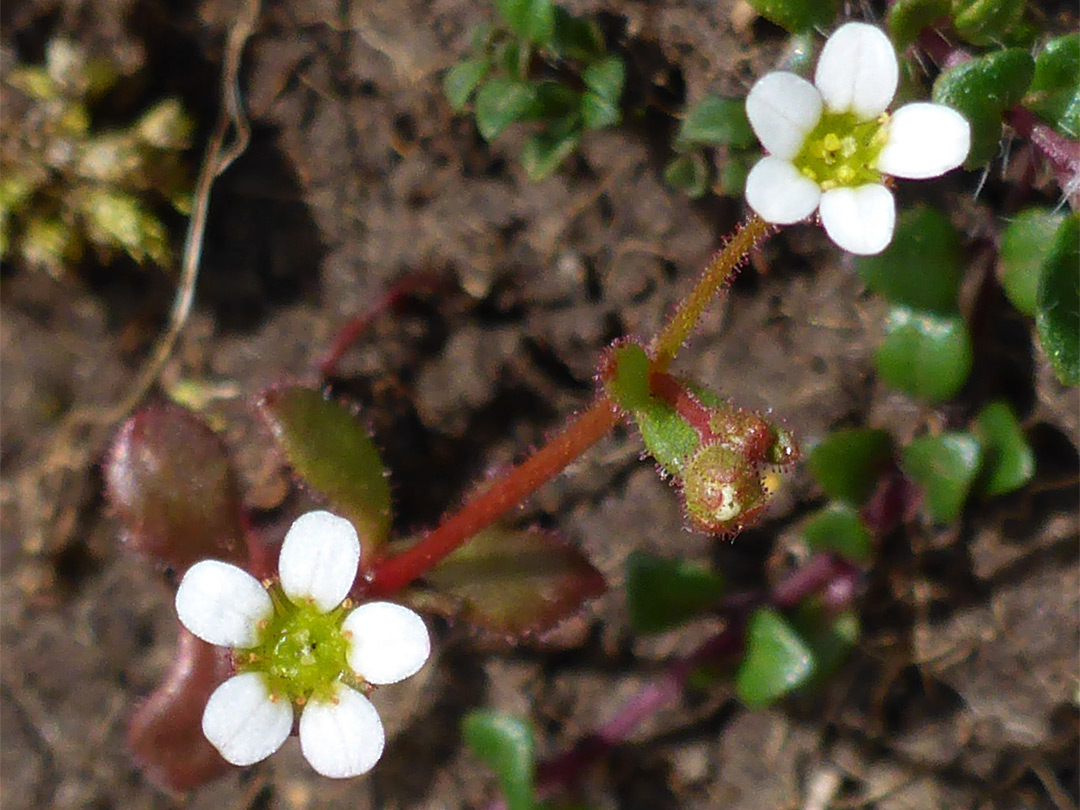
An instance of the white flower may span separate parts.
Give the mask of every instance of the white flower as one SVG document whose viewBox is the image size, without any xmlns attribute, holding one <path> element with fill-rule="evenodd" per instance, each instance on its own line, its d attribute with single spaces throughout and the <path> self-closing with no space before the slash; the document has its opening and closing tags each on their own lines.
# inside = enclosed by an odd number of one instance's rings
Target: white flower
<svg viewBox="0 0 1080 810">
<path fill-rule="evenodd" d="M 886 112 L 898 85 L 899 69 L 892 43 L 880 29 L 861 22 L 842 25 L 826 42 L 817 65 L 813 85 L 791 72 L 773 72 L 762 77 L 752 88 L 746 99 L 747 118 L 768 154 L 753 167 L 746 180 L 746 201 L 766 222 L 788 224 L 804 219 L 818 209 L 825 231 L 838 246 L 852 253 L 866 255 L 881 252 L 891 240 L 895 223 L 895 203 L 882 175 L 919 179 L 935 177 L 961 165 L 970 150 L 970 125 L 960 113 L 940 103 L 911 103 L 890 115 Z"/>
<path fill-rule="evenodd" d="M 430 638 L 422 619 L 410 609 L 387 602 L 370 602 L 347 612 L 346 598 L 358 570 L 360 547 L 356 531 L 348 521 L 321 510 L 301 515 L 287 532 L 279 558 L 280 584 L 267 589 L 241 568 L 211 559 L 190 567 L 175 596 L 178 618 L 193 634 L 210 643 L 233 648 L 238 673 L 219 686 L 209 698 L 202 719 L 203 733 L 228 762 L 242 766 L 256 763 L 276 751 L 291 733 L 294 719 L 293 704 L 302 707 L 299 724 L 300 748 L 311 766 L 322 775 L 339 778 L 360 775 L 371 769 L 381 755 L 386 737 L 378 714 L 370 700 L 353 686 L 393 684 L 419 671 L 430 654 Z"/>
</svg>

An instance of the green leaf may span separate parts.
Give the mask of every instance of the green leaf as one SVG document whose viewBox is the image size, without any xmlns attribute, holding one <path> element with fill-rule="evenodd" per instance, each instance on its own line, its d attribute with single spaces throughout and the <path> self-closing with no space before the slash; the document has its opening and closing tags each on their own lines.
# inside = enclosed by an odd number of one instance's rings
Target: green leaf
<svg viewBox="0 0 1080 810">
<path fill-rule="evenodd" d="M 470 750 L 496 774 L 507 806 L 507 810 L 533 810 L 536 806 L 534 788 L 535 760 L 536 756 L 534 735 L 529 723 L 513 716 L 488 710 L 473 710 L 466 715 L 462 722 L 463 737 Z"/>
<path fill-rule="evenodd" d="M 988 496 L 1000 495 L 1015 491 L 1031 480 L 1035 471 L 1035 461 L 1034 454 L 1011 407 L 1004 400 L 988 404 L 981 410 L 975 422 L 974 431 L 980 440 L 984 455 L 981 486 L 982 493 Z"/>
<path fill-rule="evenodd" d="M 873 557 L 874 549 L 873 536 L 861 519 L 856 509 L 845 503 L 834 502 L 810 516 L 800 525 L 800 532 L 807 541 L 811 548 L 822 551 L 831 551 L 856 562 L 869 562 Z"/>
<path fill-rule="evenodd" d="M 476 88 L 489 72 L 491 63 L 486 59 L 470 59 L 457 64 L 450 68 L 444 77 L 443 88 L 451 106 L 456 112 L 464 109 Z"/>
<path fill-rule="evenodd" d="M 857 612 L 853 610 L 845 611 L 834 616 L 822 606 L 819 599 L 810 599 L 802 602 L 791 618 L 792 625 L 812 651 L 815 664 L 814 672 L 804 685 L 803 691 L 811 690 L 824 684 L 828 679 L 844 662 L 859 639 L 860 633 L 860 624 Z"/>
<path fill-rule="evenodd" d="M 476 123 L 481 135 L 489 142 L 495 138 L 511 124 L 535 115 L 538 103 L 538 88 L 534 83 L 505 78 L 495 78 L 482 86 L 476 95 L 475 108 Z"/>
<path fill-rule="evenodd" d="M 240 564 L 246 555 L 241 515 L 242 503 L 235 475 L 220 438 L 194 414 L 175 405 L 155 406 L 136 413 L 123 424 L 110 449 L 104 471 L 109 505 L 125 527 L 126 545 L 174 567 L 179 574 L 201 559 L 216 558 Z"/>
<path fill-rule="evenodd" d="M 1026 49 L 1019 48 L 1007 48 L 990 53 L 944 71 L 935 82 L 932 94 L 933 101 L 951 106 L 965 116 L 971 125 L 972 146 L 964 166 L 969 169 L 983 165 L 996 156 L 1001 135 L 1001 119 L 1006 110 L 1021 102 L 1031 83 L 1034 72 L 1034 61 Z"/>
<path fill-rule="evenodd" d="M 959 317 L 944 317 L 895 306 L 890 313 L 886 325 L 886 335 L 875 356 L 878 372 L 882 380 L 891 387 L 928 402 L 941 402 L 953 396 L 962 388 L 970 373 L 972 362 L 972 347 L 966 326 Z"/>
<path fill-rule="evenodd" d="M 670 187 L 682 191 L 691 198 L 695 199 L 705 195 L 709 188 L 709 170 L 702 155 L 697 152 L 677 156 L 668 163 L 664 171 L 664 181 Z"/>
<path fill-rule="evenodd" d="M 815 663 L 813 654 L 806 642 L 783 616 L 770 607 L 761 607 L 752 614 L 746 629 L 746 654 L 735 675 L 735 689 L 740 701 L 752 708 L 761 708 L 779 699 L 806 683 L 814 673 Z"/>
<path fill-rule="evenodd" d="M 554 123 L 547 131 L 529 138 L 524 145 L 521 154 L 521 162 L 531 180 L 538 181 L 550 175 L 577 147 L 581 138 L 580 120 L 575 116 Z"/>
<path fill-rule="evenodd" d="M 890 6 L 887 16 L 887 26 L 897 50 L 902 50 L 915 41 L 922 29 L 927 27 L 939 19 L 949 14 L 951 4 L 949 0 L 898 0 Z"/>
<path fill-rule="evenodd" d="M 936 209 L 925 205 L 918 205 L 900 212 L 893 242 L 880 255 L 857 257 L 856 264 L 860 276 L 869 289 L 895 304 L 941 314 L 954 314 L 958 311 L 957 294 L 964 267 L 961 238 L 947 216 Z"/>
<path fill-rule="evenodd" d="M 454 598 L 461 605 L 454 615 L 474 624 L 515 637 L 546 629 L 576 610 L 584 600 L 603 592 L 605 585 L 602 577 L 578 549 L 544 532 L 494 526 L 480 532 L 423 577 L 433 589 Z"/>
<path fill-rule="evenodd" d="M 809 452 L 809 464 L 811 473 L 828 497 L 857 505 L 861 504 L 867 500 L 875 489 L 880 473 L 893 456 L 892 437 L 887 431 L 867 428 L 850 428 L 832 431 Z"/>
<path fill-rule="evenodd" d="M 627 342 L 612 348 L 601 373 L 608 393 L 620 408 L 627 411 L 636 410 L 650 406 L 652 398 L 649 386 L 650 360 L 643 347 L 637 343 Z"/>
<path fill-rule="evenodd" d="M 639 551 L 633 551 L 627 561 L 626 593 L 629 619 L 632 628 L 638 633 L 654 633 L 674 627 L 718 605 L 724 594 L 724 582 L 721 575 L 683 560 L 664 559 Z"/>
<path fill-rule="evenodd" d="M 958 34 L 968 42 L 981 46 L 988 46 L 1006 41 L 1011 30 L 1020 20 L 1023 13 L 1026 0 L 953 0 L 952 5 L 953 25 Z"/>
<path fill-rule="evenodd" d="M 928 436 L 915 439 L 902 451 L 902 467 L 907 477 L 921 487 L 925 496 L 928 514 L 936 522 L 942 524 L 950 523 L 958 519 L 980 468 L 982 451 L 979 441 L 971 434 L 954 432 L 933 436 Z"/>
<path fill-rule="evenodd" d="M 677 144 L 722 144 L 741 149 L 749 148 L 755 145 L 757 139 L 750 126 L 745 110 L 745 100 L 726 98 L 709 95 L 687 109 L 681 123 L 676 140 Z"/>
<path fill-rule="evenodd" d="M 790 33 L 798 33 L 814 27 L 828 27 L 835 21 L 838 8 L 838 0 L 750 0 L 750 4 L 762 16 L 785 29 Z"/>
<path fill-rule="evenodd" d="M 1047 354 L 1057 377 L 1065 385 L 1074 386 L 1080 383 L 1080 274 L 1077 270 L 1080 265 L 1080 214 L 1074 212 L 1059 227 L 1044 265 L 1039 287 L 1036 315 L 1036 327 L 1042 347 Z"/>
<path fill-rule="evenodd" d="M 1023 102 L 1025 106 L 1058 129 L 1061 133 L 1075 140 L 1080 138 L 1080 41 L 1080 33 L 1072 33 L 1049 41 L 1036 57 L 1033 79 Z"/>
<path fill-rule="evenodd" d="M 642 440 L 646 448 L 663 470 L 672 475 L 679 476 L 685 463 L 701 446 L 700 438 L 691 426 L 671 407 L 656 398 L 652 398 L 646 407 L 634 410 L 633 416 L 640 431 Z"/>
<path fill-rule="evenodd" d="M 605 53 L 603 37 L 593 20 L 573 16 L 560 6 L 554 6 L 554 30 L 550 45 L 551 51 L 557 56 L 565 60 L 588 61 L 601 57 Z"/>
<path fill-rule="evenodd" d="M 757 160 L 757 156 L 750 152 L 740 151 L 729 151 L 723 163 L 719 166 L 716 187 L 722 196 L 739 198 L 744 195 L 746 180 L 754 162 Z"/>
<path fill-rule="evenodd" d="M 581 109 L 582 117 L 585 128 L 592 130 L 599 129 L 618 124 L 621 120 L 621 111 L 617 105 L 590 91 L 586 91 L 582 96 Z"/>
<path fill-rule="evenodd" d="M 1065 214 L 1046 208 L 1028 208 L 1015 215 L 1002 231 L 999 258 L 999 272 L 1004 292 L 1014 306 L 1026 315 L 1033 316 L 1036 312 L 1039 282 L 1042 276 L 1043 265 L 1050 251 L 1057 230 L 1065 218 Z"/>
<path fill-rule="evenodd" d="M 299 387 L 273 388 L 264 395 L 261 406 L 268 419 L 274 436 L 295 473 L 308 487 L 326 497 L 330 509 L 352 522 L 360 538 L 363 556 L 369 554 L 386 541 L 391 525 L 391 495 L 386 470 L 366 429 L 348 409 L 334 401 L 323 398 L 319 392 Z"/>
<path fill-rule="evenodd" d="M 616 56 L 612 56 L 589 65 L 583 72 L 582 78 L 587 88 L 600 97 L 614 104 L 618 103 L 621 97 L 625 80 L 625 66 L 622 59 Z"/>
<path fill-rule="evenodd" d="M 555 14 L 552 0 L 496 0 L 497 10 L 507 24 L 517 35 L 526 40 L 542 46 L 551 42 L 555 27 Z"/>
</svg>

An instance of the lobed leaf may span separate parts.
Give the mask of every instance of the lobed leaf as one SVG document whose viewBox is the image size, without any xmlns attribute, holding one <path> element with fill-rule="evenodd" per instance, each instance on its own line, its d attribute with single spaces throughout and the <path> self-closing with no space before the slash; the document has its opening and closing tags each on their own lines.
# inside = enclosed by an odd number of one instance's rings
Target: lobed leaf
<svg viewBox="0 0 1080 810">
<path fill-rule="evenodd" d="M 832 431 L 809 452 L 809 464 L 811 473 L 828 497 L 857 505 L 866 501 L 874 491 L 880 474 L 893 456 L 892 437 L 887 431 L 867 428 L 850 428 Z"/>
<path fill-rule="evenodd" d="M 475 755 L 494 771 L 498 779 L 508 810 L 533 810 L 536 806 L 534 790 L 536 750 L 533 732 L 529 722 L 509 715 L 488 710 L 472 710 L 462 720 L 462 733 L 466 744 Z"/>
<path fill-rule="evenodd" d="M 479 533 L 425 575 L 426 582 L 437 591 L 452 597 L 461 605 L 458 614 L 463 620 L 494 631 L 519 636 L 547 629 L 576 610 L 585 599 L 598 595 L 605 589 L 603 578 L 579 550 L 547 533 L 493 526 Z"/>
<path fill-rule="evenodd" d="M 746 115 L 744 99 L 723 98 L 718 96 L 708 95 L 686 110 L 676 138 L 676 143 L 689 145 L 696 144 L 721 144 L 740 149 L 746 149 L 755 145 L 757 141 Z"/>
<path fill-rule="evenodd" d="M 193 413 L 174 405 L 159 405 L 138 412 L 124 423 L 110 448 L 104 471 L 109 505 L 121 520 L 128 545 L 175 568 L 179 574 L 201 559 L 216 558 L 241 564 L 245 553 L 241 498 L 235 476 L 221 439 Z"/>
<path fill-rule="evenodd" d="M 456 111 L 460 111 L 464 109 L 478 86 L 489 73 L 491 65 L 487 59 L 472 59 L 463 61 L 451 67 L 447 72 L 443 81 L 443 90 L 452 108 Z"/>
<path fill-rule="evenodd" d="M 1080 383 L 1080 274 L 1076 271 L 1080 263 L 1080 214 L 1072 213 L 1058 228 L 1045 261 L 1039 285 L 1036 313 L 1036 327 L 1040 342 L 1049 359 L 1057 377 L 1065 385 L 1074 386 Z"/>
<path fill-rule="evenodd" d="M 780 613 L 770 607 L 760 607 L 751 615 L 746 631 L 746 654 L 735 675 L 735 691 L 741 701 L 751 708 L 761 708 L 783 697 L 806 683 L 813 675 L 816 663 L 812 651 L 803 638 Z"/>
<path fill-rule="evenodd" d="M 1004 400 L 988 404 L 981 410 L 975 421 L 974 430 L 980 441 L 984 455 L 981 486 L 982 493 L 988 496 L 1000 495 L 1015 491 L 1032 479 L 1035 471 L 1035 456 L 1011 407 Z"/>
<path fill-rule="evenodd" d="M 1048 208 L 1028 208 L 1015 215 L 1002 231 L 1000 245 L 998 269 L 1004 292 L 1014 306 L 1026 315 L 1032 316 L 1036 313 L 1039 282 L 1057 230 L 1065 218 L 1064 214 Z"/>
<path fill-rule="evenodd" d="M 268 391 L 260 404 L 279 446 L 297 476 L 311 489 L 325 496 L 331 510 L 352 522 L 360 537 L 363 561 L 386 541 L 391 527 L 392 508 L 387 472 L 367 431 L 350 411 L 342 405 L 322 397 L 319 392 L 299 387 L 280 387 Z"/>
<path fill-rule="evenodd" d="M 1026 49 L 1018 48 L 1006 48 L 989 53 L 944 71 L 935 82 L 932 93 L 933 101 L 953 107 L 966 117 L 971 125 L 972 141 L 970 152 L 964 166 L 970 169 L 986 164 L 997 155 L 1001 131 L 1001 122 L 1004 112 L 1022 100 L 1031 83 L 1034 72 L 1034 61 Z"/>
<path fill-rule="evenodd" d="M 982 449 L 978 440 L 970 434 L 955 432 L 918 438 L 912 441 L 902 452 L 902 468 L 907 477 L 921 487 L 925 496 L 928 514 L 936 522 L 942 524 L 952 523 L 959 518 L 977 475 L 982 461 Z"/>
<path fill-rule="evenodd" d="M 485 83 L 477 93 L 475 101 L 475 112 L 477 127 L 486 141 L 492 141 L 512 123 L 535 115 L 538 102 L 538 89 L 536 84 L 520 80 L 500 77 Z"/>
<path fill-rule="evenodd" d="M 961 237 L 945 214 L 927 205 L 918 205 L 900 212 L 892 242 L 881 254 L 857 257 L 856 264 L 860 277 L 869 289 L 894 304 L 935 313 L 951 315 L 958 312 L 957 295 L 964 268 Z"/>
<path fill-rule="evenodd" d="M 873 535 L 863 522 L 857 510 L 845 503 L 834 502 L 810 516 L 800 525 L 800 532 L 814 550 L 831 551 L 856 562 L 868 562 L 872 560 L 874 552 Z"/>
<path fill-rule="evenodd" d="M 972 347 L 966 326 L 959 317 L 944 317 L 895 306 L 887 319 L 885 337 L 875 356 L 878 372 L 884 382 L 891 387 L 928 402 L 939 402 L 950 398 L 962 388 L 971 370 L 972 360 Z"/>
<path fill-rule="evenodd" d="M 673 628 L 718 605 L 725 593 L 724 580 L 719 574 L 683 560 L 664 559 L 644 552 L 633 551 L 627 561 L 626 593 L 629 619 L 632 628 L 638 633 L 651 633 Z"/>
<path fill-rule="evenodd" d="M 1064 135 L 1075 140 L 1080 138 L 1080 71 L 1080 33 L 1075 32 L 1049 41 L 1036 57 L 1033 78 L 1023 104 L 1053 126 Z"/>
</svg>

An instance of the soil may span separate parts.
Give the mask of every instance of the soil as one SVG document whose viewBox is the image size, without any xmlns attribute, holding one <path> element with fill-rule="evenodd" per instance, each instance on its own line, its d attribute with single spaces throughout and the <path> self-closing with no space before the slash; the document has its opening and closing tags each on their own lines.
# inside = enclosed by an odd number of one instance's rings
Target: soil
<svg viewBox="0 0 1080 810">
<path fill-rule="evenodd" d="M 333 390 L 359 403 L 391 467 L 402 533 L 431 524 L 475 482 L 515 461 L 589 401 L 597 356 L 617 336 L 650 335 L 745 211 L 735 200 L 690 201 L 661 182 L 673 120 L 661 115 L 587 135 L 578 154 L 550 179 L 531 183 L 516 160 L 525 134 L 517 128 L 487 146 L 468 117 L 453 115 L 440 91 L 440 74 L 468 51 L 472 30 L 493 15 L 489 4 L 452 0 L 291 1 L 264 4 L 239 83 L 253 129 L 251 145 L 214 187 L 195 307 L 154 397 L 193 382 L 212 395 L 203 410 L 232 450 L 250 501 L 269 523 L 298 504 L 251 408 L 261 389 L 284 380 L 318 384 L 316 368 L 337 330 L 402 280 L 422 275 L 446 282 L 406 311 L 376 318 L 371 334 L 345 357 Z M 531 718 L 542 757 L 566 750 L 707 633 L 708 626 L 637 640 L 627 626 L 621 571 L 633 548 L 714 564 L 740 587 L 759 585 L 801 552 L 791 526 L 823 500 L 804 471 L 795 472 L 764 525 L 730 542 L 684 532 L 675 494 L 658 480 L 632 432 L 620 429 L 527 503 L 522 519 L 553 527 L 583 549 L 611 586 L 541 644 L 501 646 L 461 625 L 432 620 L 437 655 L 420 677 L 379 703 L 391 739 L 382 761 L 369 777 L 339 783 L 312 775 L 293 740 L 269 760 L 181 797 L 160 791 L 133 766 L 124 742 L 127 719 L 169 666 L 177 632 L 170 578 L 120 543 L 119 523 L 104 508 L 100 460 L 116 424 L 98 422 L 68 435 L 60 426 L 80 408 L 104 415 L 130 386 L 170 310 L 175 278 L 120 262 L 56 279 L 15 266 L 4 270 L 0 582 L 2 586 L 2 800 L 9 808 L 482 808 L 498 795 L 491 774 L 461 745 L 459 720 L 471 707 L 491 707 Z M 989 394 L 1005 395 L 1017 406 L 1037 452 L 1036 481 L 1022 493 L 975 506 L 957 527 L 890 539 L 870 574 L 858 650 L 818 697 L 755 712 L 741 708 L 727 688 L 692 693 L 657 716 L 580 782 L 582 806 L 597 808 L 795 808 L 828 807 L 1062 809 L 1077 806 L 1077 650 L 1080 645 L 1076 394 L 1056 384 L 1024 318 L 994 301 L 972 382 L 956 402 L 934 412 L 888 390 L 872 375 L 884 304 L 863 291 L 850 263 L 813 226 L 799 226 L 769 240 L 681 356 L 678 370 L 712 385 L 740 404 L 780 414 L 805 445 L 840 425 L 881 424 L 905 439 L 926 427 L 959 423 Z M 44 44 L 55 32 L 141 64 L 137 100 L 178 93 L 202 123 L 202 145 L 216 113 L 222 52 L 236 4 L 111 0 L 42 1 L 3 7 L 3 62 L 40 60 Z M 784 37 L 731 1 L 597 2 L 569 4 L 573 11 L 599 13 L 613 45 L 629 56 L 635 81 L 678 103 L 711 92 L 738 96 L 777 59 Z M 964 174 L 899 192 L 901 205 L 919 196 L 947 208 L 974 239 L 988 235 L 1010 202 L 995 174 L 979 196 L 976 175 Z M 1028 192 L 1031 202 L 1055 200 L 1048 184 Z"/>
</svg>

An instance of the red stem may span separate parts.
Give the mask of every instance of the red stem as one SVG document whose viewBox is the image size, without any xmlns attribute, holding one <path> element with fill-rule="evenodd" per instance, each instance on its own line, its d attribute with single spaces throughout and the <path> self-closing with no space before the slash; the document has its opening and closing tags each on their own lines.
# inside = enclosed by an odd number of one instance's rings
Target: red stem
<svg viewBox="0 0 1080 810">
<path fill-rule="evenodd" d="M 593 404 L 547 444 L 502 478 L 468 501 L 460 510 L 443 521 L 411 548 L 377 563 L 367 583 L 361 583 L 361 593 L 366 597 L 391 594 L 405 586 L 443 559 L 471 537 L 511 510 L 608 433 L 618 421 L 619 413 L 613 402 L 602 394 Z"/>
</svg>

